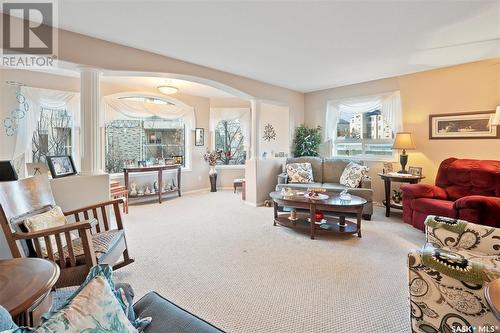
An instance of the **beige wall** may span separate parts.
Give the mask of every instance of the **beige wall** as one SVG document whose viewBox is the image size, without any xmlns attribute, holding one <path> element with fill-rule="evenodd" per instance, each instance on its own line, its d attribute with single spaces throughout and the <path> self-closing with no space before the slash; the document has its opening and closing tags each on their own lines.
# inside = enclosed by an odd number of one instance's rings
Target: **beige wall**
<svg viewBox="0 0 500 333">
<path fill-rule="evenodd" d="M 395 90 L 401 90 L 404 129 L 413 133 L 417 150 L 409 152 L 409 165 L 423 167 L 426 183 L 433 183 L 440 162 L 449 157 L 487 159 L 493 159 L 500 160 L 500 140 L 486 140 L 482 139 L 466 140 L 429 140 L 428 123 L 430 114 L 448 113 L 487 110 L 494 110 L 500 103 L 500 58 L 478 62 L 385 79 L 314 92 L 305 94 L 305 123 L 310 126 L 319 125 L 324 126 L 327 100 L 375 94 Z M 381 163 L 370 162 L 371 174 L 374 178 L 375 200 L 380 201 L 383 193 L 382 184 L 376 175 L 381 169 Z"/>
</svg>

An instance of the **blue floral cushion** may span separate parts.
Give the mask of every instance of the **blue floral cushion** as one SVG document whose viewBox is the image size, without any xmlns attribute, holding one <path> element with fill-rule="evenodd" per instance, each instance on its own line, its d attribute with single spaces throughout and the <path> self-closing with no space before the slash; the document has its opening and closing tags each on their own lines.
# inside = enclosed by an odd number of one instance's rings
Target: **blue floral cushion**
<svg viewBox="0 0 500 333">
<path fill-rule="evenodd" d="M 13 321 L 11 316 L 9 312 L 4 308 L 0 305 L 0 332 L 16 329 L 17 327 Z"/>
</svg>

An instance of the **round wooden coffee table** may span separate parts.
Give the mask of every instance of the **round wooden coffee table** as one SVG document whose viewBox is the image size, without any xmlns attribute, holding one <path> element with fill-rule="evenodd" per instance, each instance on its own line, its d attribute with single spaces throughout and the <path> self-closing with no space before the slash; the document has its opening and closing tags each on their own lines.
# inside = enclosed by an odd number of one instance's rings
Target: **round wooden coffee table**
<svg viewBox="0 0 500 333">
<path fill-rule="evenodd" d="M 60 269 L 54 262 L 48 260 L 36 258 L 18 258 L 14 259 L 0 260 L 0 304 L 10 313 L 14 320 L 19 325 L 23 325 L 34 326 L 40 315 L 49 310 L 51 303 L 50 297 L 48 295 L 59 277 Z"/>
<path fill-rule="evenodd" d="M 277 191 L 269 193 L 274 203 L 274 225 L 279 224 L 286 227 L 295 228 L 309 229 L 311 239 L 314 239 L 316 231 L 326 231 L 338 233 L 356 234 L 361 238 L 361 223 L 363 207 L 368 201 L 363 198 L 353 195 L 349 201 L 341 200 L 338 194 L 326 192 L 328 198 L 323 200 L 313 199 L 306 196 L 300 191 L 294 191 L 295 195 L 284 195 L 280 192 Z M 296 210 L 297 219 L 292 219 L 291 213 L 279 213 L 279 207 L 285 207 Z M 316 222 L 316 212 L 323 212 L 327 218 L 324 222 Z M 349 221 L 345 217 L 356 216 L 356 222 Z"/>
</svg>

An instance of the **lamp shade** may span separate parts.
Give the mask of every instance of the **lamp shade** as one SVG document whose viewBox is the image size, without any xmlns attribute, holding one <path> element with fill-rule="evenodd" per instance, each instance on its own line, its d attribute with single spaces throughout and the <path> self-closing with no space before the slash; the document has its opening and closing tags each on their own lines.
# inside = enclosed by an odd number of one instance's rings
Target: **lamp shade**
<svg viewBox="0 0 500 333">
<path fill-rule="evenodd" d="M 407 150 L 410 149 L 415 149 L 416 147 L 413 141 L 412 136 L 410 132 L 397 132 L 396 135 L 392 149 L 405 149 Z"/>
</svg>

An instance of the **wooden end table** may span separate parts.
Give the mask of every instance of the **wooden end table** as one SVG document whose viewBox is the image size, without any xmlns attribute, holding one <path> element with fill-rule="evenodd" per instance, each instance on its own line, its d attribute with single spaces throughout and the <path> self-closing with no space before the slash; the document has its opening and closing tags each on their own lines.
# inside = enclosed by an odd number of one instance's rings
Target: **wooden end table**
<svg viewBox="0 0 500 333">
<path fill-rule="evenodd" d="M 10 313 L 17 325 L 28 326 L 36 326 L 42 314 L 48 311 L 52 303 L 50 292 L 59 278 L 60 270 L 58 266 L 52 261 L 38 258 L 17 258 L 13 259 L 0 260 L 0 304 Z"/>
<path fill-rule="evenodd" d="M 289 196 L 284 196 L 280 191 L 270 192 L 270 196 L 273 200 L 274 204 L 274 221 L 273 225 L 279 224 L 285 227 L 307 229 L 310 231 L 310 238 L 314 240 L 316 231 L 327 231 L 337 233 L 357 234 L 361 238 L 361 223 L 363 207 L 368 201 L 363 198 L 353 195 L 350 201 L 341 200 L 338 194 L 327 192 L 328 198 L 324 200 L 311 199 L 299 193 Z M 290 220 L 290 214 L 279 214 L 278 209 L 279 206 L 308 211 L 306 214 L 298 213 L 296 220 Z M 318 225 L 315 218 L 316 212 L 321 212 L 329 217 L 329 221 Z M 351 222 L 345 218 L 351 216 L 356 216 L 356 222 Z M 332 213 L 335 217 L 331 217 Z M 309 222 L 306 218 L 309 217 Z"/>
<path fill-rule="evenodd" d="M 407 183 L 414 184 L 418 183 L 426 177 L 422 176 L 404 176 L 400 174 L 394 173 L 378 173 L 378 174 L 384 182 L 385 188 L 385 199 L 383 203 L 386 208 L 385 216 L 388 217 L 390 216 L 390 209 L 393 208 L 403 210 L 402 204 L 398 204 L 391 201 L 391 183 L 394 182 Z"/>
</svg>

